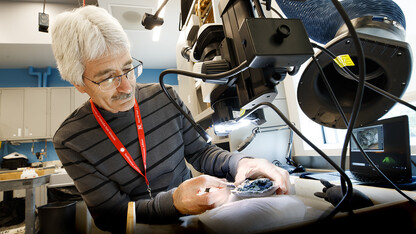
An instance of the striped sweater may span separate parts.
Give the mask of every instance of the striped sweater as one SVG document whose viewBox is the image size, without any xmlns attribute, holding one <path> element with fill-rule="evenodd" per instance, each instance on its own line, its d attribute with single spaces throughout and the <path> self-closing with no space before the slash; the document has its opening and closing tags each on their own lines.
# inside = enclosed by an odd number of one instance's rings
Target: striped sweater
<svg viewBox="0 0 416 234">
<path fill-rule="evenodd" d="M 185 158 L 197 170 L 204 173 L 233 180 L 236 173 L 237 163 L 244 155 L 234 154 L 207 143 L 199 136 L 190 123 L 170 102 L 158 84 L 136 84 L 136 98 L 138 102 L 142 118 L 147 150 L 147 175 L 154 199 L 149 199 L 145 178 L 128 165 L 97 122 L 92 112 L 90 103 L 86 102 L 70 115 L 62 124 L 53 138 L 55 149 L 67 172 L 74 182 L 94 219 L 95 223 L 100 229 L 115 232 L 124 232 L 128 201 L 135 201 L 137 222 L 151 223 L 177 220 L 180 215 L 173 206 L 172 194 L 175 188 L 185 180 L 190 178 L 191 174 L 185 163 Z M 142 172 L 143 165 L 136 127 L 133 108 L 128 112 L 111 113 L 102 109 L 98 108 L 101 114 L 129 152 Z M 189 111 L 170 86 L 168 90 L 182 108 Z"/>
</svg>

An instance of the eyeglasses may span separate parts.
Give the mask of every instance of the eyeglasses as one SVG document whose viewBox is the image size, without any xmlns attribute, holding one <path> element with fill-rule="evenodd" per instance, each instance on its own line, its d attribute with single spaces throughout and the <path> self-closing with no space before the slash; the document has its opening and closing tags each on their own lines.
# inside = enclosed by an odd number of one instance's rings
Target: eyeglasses
<svg viewBox="0 0 416 234">
<path fill-rule="evenodd" d="M 133 63 L 131 64 L 132 68 L 126 71 L 124 74 L 116 76 L 109 77 L 99 82 L 94 81 L 84 76 L 83 77 L 88 80 L 97 85 L 98 85 L 100 90 L 106 92 L 104 91 L 109 91 L 119 87 L 121 83 L 121 81 L 124 75 L 126 79 L 130 81 L 136 80 L 142 73 L 143 69 L 143 62 L 134 58 L 133 59 Z"/>
</svg>

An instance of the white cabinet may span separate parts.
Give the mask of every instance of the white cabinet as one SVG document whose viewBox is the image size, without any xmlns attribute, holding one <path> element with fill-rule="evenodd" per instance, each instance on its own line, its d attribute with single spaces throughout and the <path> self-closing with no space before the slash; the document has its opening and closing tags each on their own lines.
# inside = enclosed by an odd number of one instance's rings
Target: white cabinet
<svg viewBox="0 0 416 234">
<path fill-rule="evenodd" d="M 0 141 L 6 141 L 42 139 L 47 139 L 52 138 L 56 131 L 67 116 L 90 97 L 85 94 L 81 94 L 73 87 L 52 87 L 50 88 L 0 88 Z"/>
<path fill-rule="evenodd" d="M 47 89 L 30 89 L 22 88 L 20 89 L 1 89 L 0 92 L 0 140 L 11 140 L 27 138 L 32 139 L 47 138 Z"/>
<path fill-rule="evenodd" d="M 71 106 L 71 88 L 51 88 L 50 93 L 50 136 L 53 137 L 53 136 L 65 118 L 70 114 L 72 109 Z"/>
<path fill-rule="evenodd" d="M 72 88 L 74 98 L 73 99 L 73 110 L 77 109 L 79 106 L 88 100 L 89 100 L 89 95 L 85 93 L 80 93 L 76 88 Z"/>
<path fill-rule="evenodd" d="M 65 119 L 76 109 L 82 104 L 89 99 L 88 94 L 78 92 L 74 87 L 69 88 L 64 87 L 60 88 L 50 88 L 50 135 L 52 139 L 56 131 L 60 126 Z"/>
<path fill-rule="evenodd" d="M 24 89 L 24 103 L 22 107 L 24 112 L 23 125 L 23 134 L 24 138 L 36 139 L 45 138 L 48 136 L 47 127 L 47 103 L 48 89 L 33 89 Z"/>
<path fill-rule="evenodd" d="M 2 89 L 0 92 L 0 139 L 7 138 L 13 139 L 16 138 L 23 137 L 23 118 L 24 114 L 23 110 L 24 96 L 24 89 Z"/>
</svg>

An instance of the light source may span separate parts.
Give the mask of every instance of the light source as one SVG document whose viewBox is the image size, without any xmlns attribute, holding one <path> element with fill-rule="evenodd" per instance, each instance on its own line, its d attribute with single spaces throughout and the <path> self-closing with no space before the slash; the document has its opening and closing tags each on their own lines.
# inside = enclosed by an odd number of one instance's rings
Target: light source
<svg viewBox="0 0 416 234">
<path fill-rule="evenodd" d="M 158 5 L 160 5 L 157 11 L 156 11 L 154 15 L 147 13 L 145 13 L 142 19 L 142 24 L 146 29 L 151 30 L 155 27 L 157 26 L 161 26 L 164 22 L 163 18 L 159 17 L 159 13 L 160 14 L 162 15 L 164 6 L 167 4 L 168 0 L 165 0 L 160 4 L 160 0 Z"/>
<path fill-rule="evenodd" d="M 215 111 L 212 115 L 212 120 L 214 133 L 218 136 L 226 136 L 230 133 L 235 130 L 251 124 L 257 125 L 261 125 L 266 122 L 263 109 L 259 109 L 248 116 L 241 121 L 234 121 L 238 118 L 244 114 L 245 110 L 240 108 L 235 88 L 229 88 L 224 92 L 221 91 L 218 93 L 219 88 L 213 90 L 211 94 L 211 108 Z"/>
<path fill-rule="evenodd" d="M 403 13 L 398 5 L 392 1 L 360 0 L 345 0 L 340 2 L 349 16 L 361 42 L 364 51 L 366 67 L 365 81 L 397 97 L 401 97 L 408 85 L 412 68 L 410 46 L 405 41 L 405 33 L 406 21 Z M 338 55 L 347 54 L 357 65 L 357 55 L 355 51 L 355 46 L 344 23 L 338 14 L 332 14 L 336 9 L 330 1 L 320 0 L 300 2 L 285 0 L 275 0 L 288 18 L 300 18 L 304 23 L 309 37 L 319 43 L 323 44 L 324 48 Z M 297 91 L 299 105 L 304 113 L 312 120 L 321 125 L 333 128 L 347 128 L 335 106 L 324 84 L 317 65 L 314 61 L 310 61 L 302 74 Z M 320 50 L 315 56 L 322 67 L 335 94 L 346 116 L 350 117 L 358 81 L 334 62 L 333 58 Z M 396 102 L 389 100 L 370 89 L 365 89 L 360 111 L 354 126 L 365 125 L 375 121 L 385 114 Z M 358 77 L 358 69 L 356 65 L 347 67 Z"/>
</svg>

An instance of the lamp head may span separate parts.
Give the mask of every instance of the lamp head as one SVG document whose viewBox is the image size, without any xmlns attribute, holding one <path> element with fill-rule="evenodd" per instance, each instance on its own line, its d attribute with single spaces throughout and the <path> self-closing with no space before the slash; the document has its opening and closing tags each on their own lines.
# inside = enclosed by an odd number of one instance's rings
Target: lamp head
<svg viewBox="0 0 416 234">
<path fill-rule="evenodd" d="M 211 106 L 214 111 L 212 115 L 214 133 L 218 136 L 226 136 L 230 133 L 235 130 L 250 125 L 248 124 L 260 125 L 266 122 L 264 113 L 263 109 L 258 109 L 249 115 L 243 118 L 239 118 L 245 114 L 240 110 L 239 100 L 237 96 L 235 88 L 230 88 L 225 91 L 221 91 L 219 96 L 216 96 L 218 90 L 214 90 L 211 94 Z"/>
<path fill-rule="evenodd" d="M 151 30 L 155 27 L 157 26 L 161 26 L 164 22 L 163 18 L 158 17 L 157 15 L 153 15 L 148 13 L 144 13 L 146 14 L 144 15 L 141 22 L 144 27 L 149 30 Z"/>
<path fill-rule="evenodd" d="M 408 85 L 412 69 L 412 56 L 409 44 L 405 42 L 367 34 L 359 33 L 359 37 L 364 50 L 366 67 L 366 75 L 365 80 L 375 86 L 398 97 L 402 96 Z M 299 82 L 297 93 L 299 105 L 304 113 L 312 120 L 321 125 L 332 128 L 346 128 L 341 115 L 336 108 L 326 87 L 316 64 L 310 61 L 303 73 Z M 320 51 L 316 56 L 348 120 L 351 114 L 358 84 L 350 75 L 342 70 L 333 60 L 330 56 Z M 375 121 L 384 115 L 394 106 L 395 102 L 388 99 L 368 88 L 365 88 L 362 102 L 359 114 L 356 121 L 355 127 L 365 125 Z M 354 46 L 349 34 L 345 33 L 337 37 L 325 45 L 325 48 L 329 50 L 336 55 L 340 55 L 348 53 L 354 64 L 358 64 Z M 347 67 L 358 77 L 359 71 L 357 65 Z"/>
</svg>

